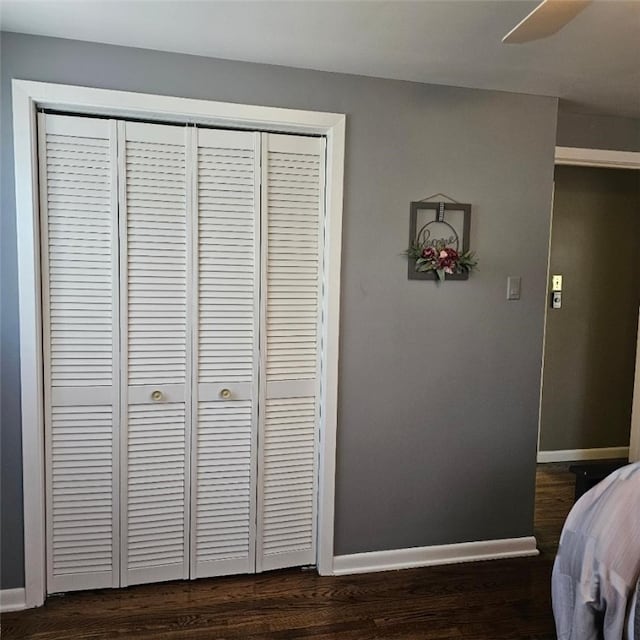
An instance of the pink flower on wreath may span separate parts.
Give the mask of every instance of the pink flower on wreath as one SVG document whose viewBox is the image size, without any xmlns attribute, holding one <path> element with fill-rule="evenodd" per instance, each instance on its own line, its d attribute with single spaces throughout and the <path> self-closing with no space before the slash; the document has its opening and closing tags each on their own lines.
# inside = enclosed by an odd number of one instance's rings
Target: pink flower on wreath
<svg viewBox="0 0 640 640">
<path fill-rule="evenodd" d="M 459 258 L 458 251 L 450 247 L 444 247 L 438 251 L 437 268 L 449 274 L 453 274 Z"/>
</svg>

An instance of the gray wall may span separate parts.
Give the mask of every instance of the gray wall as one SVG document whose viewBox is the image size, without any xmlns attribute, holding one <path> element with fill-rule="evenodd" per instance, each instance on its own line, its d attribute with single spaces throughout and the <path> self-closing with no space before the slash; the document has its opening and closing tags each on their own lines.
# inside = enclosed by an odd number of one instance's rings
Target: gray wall
<svg viewBox="0 0 640 640">
<path fill-rule="evenodd" d="M 2 120 L 10 119 L 10 78 L 18 78 L 247 103 L 347 113 L 347 120 L 335 549 L 337 554 L 532 535 L 538 407 L 549 220 L 557 105 L 551 98 L 444 87 L 235 62 L 5 33 L 2 39 Z M 2 131 L 3 240 L 3 318 L 7 338 L 3 379 L 2 554 L 5 559 L 2 584 L 6 587 L 22 584 L 19 434 L 20 423 L 15 234 L 11 129 Z M 407 280 L 404 252 L 408 238 L 409 202 L 440 191 L 473 205 L 471 243 L 480 258 L 480 270 L 466 282 L 435 283 Z M 505 301 L 506 275 L 523 276 L 523 296 L 518 303 Z"/>
<path fill-rule="evenodd" d="M 565 106 L 561 101 L 558 112 L 557 135 L 557 145 L 562 146 L 599 149 L 606 149 L 622 151 L 640 151 L 640 119 L 572 112 L 569 107 Z"/>
<path fill-rule="evenodd" d="M 640 171 L 560 166 L 556 168 L 555 191 L 550 263 L 551 274 L 563 274 L 563 304 L 560 310 L 548 310 L 540 439 L 542 451 L 629 446 L 640 286 Z"/>
</svg>

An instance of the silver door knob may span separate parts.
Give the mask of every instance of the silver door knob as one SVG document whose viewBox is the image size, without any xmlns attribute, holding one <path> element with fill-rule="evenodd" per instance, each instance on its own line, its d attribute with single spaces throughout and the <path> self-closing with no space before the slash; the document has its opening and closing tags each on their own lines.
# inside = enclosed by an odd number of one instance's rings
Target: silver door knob
<svg viewBox="0 0 640 640">
<path fill-rule="evenodd" d="M 163 399 L 163 393 L 159 390 L 154 390 L 151 394 L 151 398 L 155 401 L 159 401 Z"/>
<path fill-rule="evenodd" d="M 224 399 L 229 399 L 231 396 L 232 395 L 230 390 L 225 388 L 220 391 L 220 396 Z"/>
</svg>

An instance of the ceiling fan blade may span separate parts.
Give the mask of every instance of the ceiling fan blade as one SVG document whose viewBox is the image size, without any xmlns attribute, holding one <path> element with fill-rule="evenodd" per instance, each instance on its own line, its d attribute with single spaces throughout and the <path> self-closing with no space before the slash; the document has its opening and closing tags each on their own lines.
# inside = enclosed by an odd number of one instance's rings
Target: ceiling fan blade
<svg viewBox="0 0 640 640">
<path fill-rule="evenodd" d="M 560 30 L 591 2 L 591 0 L 543 0 L 538 6 L 517 25 L 502 39 L 502 43 L 513 44 L 522 43 L 544 38 L 553 34 Z"/>
</svg>

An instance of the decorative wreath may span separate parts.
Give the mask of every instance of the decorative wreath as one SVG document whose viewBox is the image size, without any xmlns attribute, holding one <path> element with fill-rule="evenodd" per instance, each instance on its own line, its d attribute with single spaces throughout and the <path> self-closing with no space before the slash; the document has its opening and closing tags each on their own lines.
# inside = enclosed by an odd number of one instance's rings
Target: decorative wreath
<svg viewBox="0 0 640 640">
<path fill-rule="evenodd" d="M 444 281 L 447 274 L 459 274 L 471 272 L 477 265 L 477 260 L 474 253 L 470 251 L 460 252 L 451 246 L 447 246 L 441 241 L 423 243 L 419 241 L 412 244 L 407 251 L 408 258 L 415 260 L 415 270 L 419 272 L 434 271 L 439 281 Z"/>
</svg>

